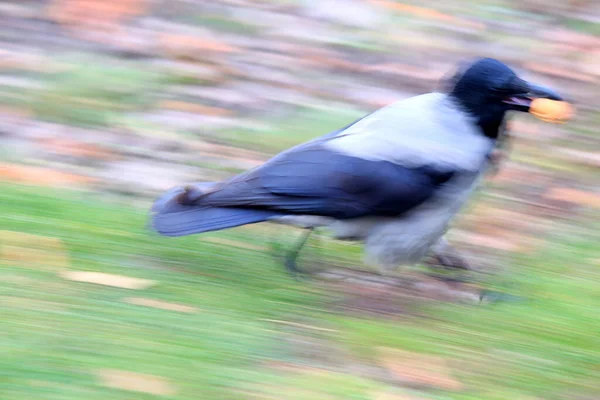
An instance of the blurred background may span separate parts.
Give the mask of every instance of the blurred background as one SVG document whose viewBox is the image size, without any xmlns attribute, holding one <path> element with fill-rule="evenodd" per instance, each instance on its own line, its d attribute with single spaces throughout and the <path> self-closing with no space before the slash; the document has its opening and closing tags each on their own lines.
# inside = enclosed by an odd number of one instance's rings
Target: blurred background
<svg viewBox="0 0 600 400">
<path fill-rule="evenodd" d="M 589 0 L 553 2 L 537 0 L 404 1 L 384 0 L 2 0 L 0 12 L 0 399 L 357 399 L 590 400 L 600 398 L 600 254 L 598 228 L 600 147 L 597 132 L 600 121 L 600 2 Z M 551 86 L 574 102 L 577 116 L 566 125 L 545 124 L 529 115 L 515 115 L 510 124 L 513 139 L 509 155 L 448 236 L 468 256 L 476 270 L 458 274 L 420 265 L 383 278 L 363 265 L 360 246 L 334 242 L 324 234 L 313 241 L 300 266 L 321 271 L 318 278 L 299 283 L 287 276 L 277 255 L 299 235 L 291 228 L 260 225 L 178 239 L 158 238 L 146 229 L 147 211 L 154 197 L 167 188 L 192 181 L 219 180 L 258 165 L 281 150 L 328 132 L 393 101 L 435 90 L 440 80 L 461 61 L 483 55 L 506 61 L 527 79 Z"/>
</svg>

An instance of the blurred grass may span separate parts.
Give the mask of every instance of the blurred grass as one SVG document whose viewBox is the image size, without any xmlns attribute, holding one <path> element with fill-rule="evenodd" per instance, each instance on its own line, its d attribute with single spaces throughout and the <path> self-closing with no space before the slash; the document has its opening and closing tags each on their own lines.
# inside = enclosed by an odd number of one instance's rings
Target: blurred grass
<svg viewBox="0 0 600 400">
<path fill-rule="evenodd" d="M 210 140 L 222 144 L 226 144 L 269 154 L 274 154 L 338 129 L 347 125 L 364 116 L 365 112 L 350 108 L 328 110 L 325 114 L 322 110 L 307 108 L 298 108 L 287 117 L 271 118 L 268 125 L 254 129 L 250 128 L 238 128 L 219 131 L 209 136 Z M 206 136 L 210 134 L 203 132 Z"/>
<path fill-rule="evenodd" d="M 569 232 L 561 232 L 548 242 L 545 249 L 533 257 L 515 258 L 515 265 L 508 269 L 509 275 L 497 278 L 497 282 L 490 283 L 490 288 L 519 296 L 525 296 L 529 300 L 494 304 L 487 307 L 437 305 L 431 311 L 437 318 L 433 321 L 418 321 L 402 324 L 378 321 L 339 321 L 344 327 L 345 341 L 353 345 L 354 351 L 365 357 L 372 357 L 371 349 L 377 346 L 409 349 L 420 352 L 441 355 L 454 362 L 459 378 L 470 385 L 468 393 L 453 395 L 453 399 L 498 399 L 536 397 L 548 399 L 578 398 L 600 393 L 600 337 L 595 333 L 600 332 L 599 312 L 595 305 L 600 298 L 598 259 L 600 253 L 591 230 L 576 228 Z"/>
<path fill-rule="evenodd" d="M 45 74 L 41 88 L 28 92 L 25 102 L 37 118 L 69 125 L 107 126 L 114 124 L 114 120 L 120 113 L 136 111 L 152 104 L 155 92 L 163 82 L 160 75 L 144 69 L 134 63 L 108 63 L 104 60 L 96 59 L 86 59 L 77 61 L 65 60 L 67 66 L 63 70 Z"/>
<path fill-rule="evenodd" d="M 187 18 L 192 22 L 206 28 L 213 29 L 218 32 L 231 33 L 245 35 L 258 35 L 261 31 L 260 27 L 239 21 L 232 20 L 226 16 L 212 15 L 199 15 Z"/>
<path fill-rule="evenodd" d="M 208 238 L 220 238 L 252 246 L 265 246 L 273 238 L 289 243 L 291 239 L 260 225 L 196 237 L 172 239 L 157 237 L 145 231 L 146 210 L 86 192 L 63 192 L 3 184 L 0 193 L 0 226 L 5 230 L 59 238 L 67 248 L 71 269 L 99 271 L 156 280 L 159 284 L 142 292 L 61 280 L 55 267 L 27 262 L 25 243 L 22 261 L 3 260 L 1 267 L 0 349 L 0 392 L 6 399 L 96 399 L 114 397 L 132 399 L 154 398 L 146 394 L 120 392 L 99 385 L 93 372 L 106 367 L 161 376 L 171 381 L 179 392 L 172 398 L 232 399 L 251 398 L 324 399 L 371 399 L 374 393 L 388 387 L 381 382 L 339 373 L 278 373 L 258 366 L 262 361 L 289 357 L 281 353 L 281 342 L 287 334 L 265 319 L 306 322 L 338 331 L 321 334 L 327 340 L 349 350 L 348 364 L 362 359 L 377 363 L 376 347 L 383 346 L 441 355 L 453 362 L 454 373 L 468 388 L 459 393 L 432 392 L 429 398 L 477 400 L 519 398 L 569 399 L 600 392 L 600 316 L 597 306 L 600 296 L 597 237 L 597 223 L 562 228 L 548 241 L 546 249 L 536 256 L 515 258 L 506 275 L 490 281 L 490 287 L 527 297 L 529 301 L 498 303 L 487 306 L 436 304 L 424 309 L 431 318 L 408 318 L 401 322 L 338 314 L 326 309 L 328 294 L 317 284 L 293 282 L 267 252 L 211 243 Z M 198 307 L 199 313 L 185 314 L 131 305 L 122 300 L 133 295 Z M 356 247 L 346 254 L 348 246 L 328 247 L 324 257 L 359 259 Z"/>
<path fill-rule="evenodd" d="M 273 264 L 267 254 L 229 248 L 226 252 L 217 246 L 203 243 L 196 237 L 168 241 L 148 234 L 145 230 L 145 212 L 118 204 L 103 203 L 84 193 L 59 195 L 45 190 L 10 187 L 2 187 L 0 225 L 5 229 L 62 239 L 69 251 L 72 269 L 101 271 L 157 280 L 160 284 L 140 294 L 121 289 L 62 281 L 54 272 L 35 264 L 30 268 L 16 264 L 2 265 L 3 299 L 12 298 L 16 306 L 2 307 L 2 380 L 0 392 L 9 399 L 42 398 L 105 398 L 113 391 L 99 388 L 93 378 L 94 369 L 116 368 L 163 376 L 174 381 L 180 390 L 180 398 L 220 398 L 237 398 L 228 394 L 229 390 L 245 382 L 260 379 L 262 375 L 253 368 L 253 361 L 269 354 L 269 342 L 275 339 L 266 322 L 260 322 L 259 318 L 281 318 L 300 305 L 315 305 L 318 297 L 286 276 L 280 267 Z M 126 304 L 122 299 L 132 294 L 199 307 L 200 313 L 185 315 Z M 47 308 L 27 307 L 38 304 L 55 304 Z M 131 394 L 128 399 L 149 397 Z M 32 381 L 42 381 L 40 386 L 31 385 Z"/>
</svg>

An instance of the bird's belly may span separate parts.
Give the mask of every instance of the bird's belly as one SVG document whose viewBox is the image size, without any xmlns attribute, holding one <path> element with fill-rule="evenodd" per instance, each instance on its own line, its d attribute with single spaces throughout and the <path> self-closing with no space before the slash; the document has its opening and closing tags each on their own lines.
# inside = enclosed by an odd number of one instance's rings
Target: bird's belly
<svg viewBox="0 0 600 400">
<path fill-rule="evenodd" d="M 340 240 L 347 240 L 362 241 L 367 238 L 374 227 L 394 220 L 394 219 L 387 217 L 359 217 L 361 218 L 356 218 L 344 220 L 336 220 L 327 227 L 331 231 L 333 238 Z"/>
<path fill-rule="evenodd" d="M 395 269 L 400 266 L 416 264 L 429 252 L 431 247 L 444 235 L 454 214 L 446 212 L 440 212 L 419 217 L 411 217 L 383 222 L 372 228 L 365 240 L 365 262 L 385 270 Z"/>
<path fill-rule="evenodd" d="M 403 265 L 410 265 L 415 264 L 422 260 L 430 250 L 432 246 L 440 240 L 446 232 L 451 222 L 464 205 L 480 179 L 480 175 L 464 176 L 457 185 L 450 188 L 431 201 L 424 204 L 408 214 L 394 219 L 381 220 L 377 223 L 373 224 L 365 237 L 365 263 L 378 266 L 381 270 L 391 270 Z"/>
</svg>

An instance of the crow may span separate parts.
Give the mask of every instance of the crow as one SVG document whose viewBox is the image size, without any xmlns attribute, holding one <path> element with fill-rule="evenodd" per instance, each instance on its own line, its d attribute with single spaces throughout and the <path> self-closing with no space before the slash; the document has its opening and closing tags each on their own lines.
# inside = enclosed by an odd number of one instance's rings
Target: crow
<svg viewBox="0 0 600 400">
<path fill-rule="evenodd" d="M 387 272 L 404 265 L 415 265 L 433 251 L 442 261 L 449 245 L 444 237 L 452 221 L 467 202 L 490 167 L 492 156 L 506 137 L 506 118 L 508 111 L 528 112 L 534 99 L 563 100 L 554 90 L 522 80 L 508 65 L 491 58 L 479 58 L 462 67 L 452 76 L 446 89 L 401 100 L 379 109 L 342 128 L 279 153 L 262 165 L 221 182 L 202 182 L 174 188 L 158 198 L 151 208 L 151 223 L 154 230 L 165 236 L 184 236 L 267 221 L 303 227 L 306 231 L 299 244 L 288 253 L 285 266 L 295 274 L 301 271 L 296 265 L 297 255 L 314 227 L 327 227 L 336 239 L 358 241 L 364 244 L 365 262 Z"/>
</svg>

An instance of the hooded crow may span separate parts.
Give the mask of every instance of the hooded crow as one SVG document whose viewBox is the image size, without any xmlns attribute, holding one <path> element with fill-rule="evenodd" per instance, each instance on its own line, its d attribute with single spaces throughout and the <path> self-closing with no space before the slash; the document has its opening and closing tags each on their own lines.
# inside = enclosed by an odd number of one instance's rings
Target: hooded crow
<svg viewBox="0 0 600 400">
<path fill-rule="evenodd" d="M 494 59 L 481 58 L 460 69 L 450 80 L 446 91 L 424 94 L 393 103 L 367 115 L 345 127 L 280 153 L 262 165 L 225 181 L 214 183 L 199 183 L 173 189 L 158 198 L 152 208 L 152 227 L 164 236 L 181 236 L 219 230 L 266 221 L 295 225 L 307 228 L 307 234 L 296 249 L 289 254 L 286 265 L 291 272 L 298 272 L 294 259 L 314 227 L 327 227 L 335 238 L 364 242 L 365 262 L 386 270 L 417 263 L 430 252 L 446 245 L 443 237 L 453 219 L 469 199 L 489 166 L 492 153 L 504 136 L 506 115 L 509 111 L 527 112 L 534 98 L 563 99 L 550 89 L 524 81 L 506 65 Z"/>
</svg>

